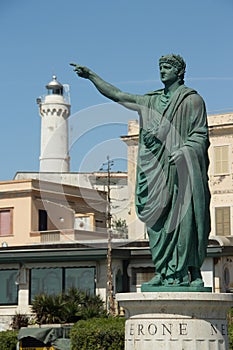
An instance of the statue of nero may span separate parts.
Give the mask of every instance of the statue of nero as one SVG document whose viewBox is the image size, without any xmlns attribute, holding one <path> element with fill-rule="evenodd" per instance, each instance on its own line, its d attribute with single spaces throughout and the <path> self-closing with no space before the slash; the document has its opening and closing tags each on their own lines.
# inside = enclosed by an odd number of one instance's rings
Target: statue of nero
<svg viewBox="0 0 233 350">
<path fill-rule="evenodd" d="M 77 64 L 71 64 L 78 76 L 89 79 L 102 95 L 130 109 L 138 112 L 140 124 L 136 187 L 136 209 L 139 219 L 145 223 L 149 239 L 152 258 L 155 268 L 155 275 L 147 284 L 153 286 L 184 286 L 203 287 L 204 285 L 200 269 L 206 255 L 206 251 L 210 229 L 210 214 L 209 210 L 210 198 L 208 183 L 208 168 L 209 164 L 208 153 L 209 142 L 206 109 L 202 98 L 194 89 L 184 86 L 184 78 L 186 65 L 182 57 L 178 55 L 170 54 L 161 57 L 159 61 L 160 77 L 164 88 L 141 95 L 124 92 L 105 81 L 88 68 Z"/>
</svg>

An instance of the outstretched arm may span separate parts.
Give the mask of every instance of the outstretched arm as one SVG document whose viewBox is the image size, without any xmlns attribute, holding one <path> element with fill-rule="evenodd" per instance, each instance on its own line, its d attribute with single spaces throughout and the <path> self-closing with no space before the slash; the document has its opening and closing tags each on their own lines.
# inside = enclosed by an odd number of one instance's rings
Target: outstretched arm
<svg viewBox="0 0 233 350">
<path fill-rule="evenodd" d="M 135 110 L 139 110 L 139 107 L 140 97 L 141 96 L 132 94 L 126 93 L 117 88 L 111 84 L 106 82 L 95 73 L 88 68 L 74 63 L 69 64 L 75 67 L 74 70 L 78 76 L 83 77 L 81 78 L 89 79 L 95 86 L 101 94 L 110 99 L 121 104 L 130 109 Z"/>
</svg>

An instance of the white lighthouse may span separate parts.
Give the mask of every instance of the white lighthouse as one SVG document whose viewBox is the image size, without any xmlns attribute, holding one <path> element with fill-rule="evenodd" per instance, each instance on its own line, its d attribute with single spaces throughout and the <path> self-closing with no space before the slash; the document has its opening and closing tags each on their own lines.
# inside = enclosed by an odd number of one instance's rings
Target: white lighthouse
<svg viewBox="0 0 233 350">
<path fill-rule="evenodd" d="M 40 164 L 40 172 L 55 172 L 57 173 L 70 171 L 70 161 L 68 143 L 68 118 L 70 114 L 69 93 L 67 86 L 58 82 L 56 76 L 53 76 L 52 81 L 46 85 L 47 91 L 47 95 L 42 98 L 37 99 L 40 108 L 41 124 L 41 141 Z M 65 86 L 67 91 L 65 92 Z"/>
</svg>

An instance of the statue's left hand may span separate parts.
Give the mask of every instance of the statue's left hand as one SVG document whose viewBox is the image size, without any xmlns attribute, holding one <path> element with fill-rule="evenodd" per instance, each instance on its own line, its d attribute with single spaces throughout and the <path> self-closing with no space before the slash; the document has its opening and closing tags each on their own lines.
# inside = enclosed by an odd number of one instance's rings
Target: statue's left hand
<svg viewBox="0 0 233 350">
<path fill-rule="evenodd" d="M 177 151 L 172 152 L 169 158 L 169 163 L 174 163 L 172 164 L 179 162 L 182 158 L 182 151 L 179 150 Z"/>
<path fill-rule="evenodd" d="M 70 63 L 70 65 L 75 67 L 74 70 L 80 77 L 88 79 L 89 77 L 90 72 L 89 68 L 85 67 L 75 63 Z"/>
</svg>

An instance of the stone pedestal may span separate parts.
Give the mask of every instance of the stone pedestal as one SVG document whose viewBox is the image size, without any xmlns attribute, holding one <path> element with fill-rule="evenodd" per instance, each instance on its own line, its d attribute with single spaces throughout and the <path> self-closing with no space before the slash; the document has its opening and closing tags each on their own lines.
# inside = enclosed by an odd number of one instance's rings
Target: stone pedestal
<svg viewBox="0 0 233 350">
<path fill-rule="evenodd" d="M 229 309 L 233 304 L 233 294 L 175 292 L 147 292 L 145 293 L 125 293 L 117 294 L 117 298 L 119 305 L 125 309 L 125 315 L 127 319 L 125 331 L 125 350 L 150 350 L 154 349 L 161 350 L 228 350 L 228 337 L 226 316 Z"/>
</svg>

